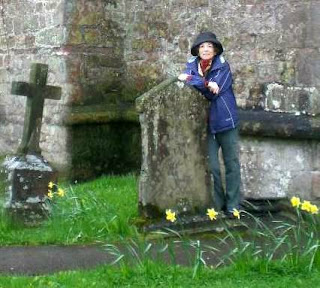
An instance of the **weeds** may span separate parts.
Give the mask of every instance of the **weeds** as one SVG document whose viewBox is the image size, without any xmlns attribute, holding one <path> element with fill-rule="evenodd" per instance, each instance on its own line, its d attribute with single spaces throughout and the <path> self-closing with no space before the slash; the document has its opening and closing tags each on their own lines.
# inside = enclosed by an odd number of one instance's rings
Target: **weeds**
<svg viewBox="0 0 320 288">
<path fill-rule="evenodd" d="M 177 262 L 177 245 L 183 248 L 185 257 L 189 258 L 189 264 L 192 268 L 192 277 L 193 279 L 200 275 L 202 270 L 212 267 L 219 267 L 231 264 L 238 271 L 247 272 L 249 267 L 254 266 L 261 273 L 269 273 L 274 267 L 275 263 L 280 263 L 285 267 L 302 271 L 309 272 L 320 268 L 319 231 L 319 221 L 317 215 L 296 209 L 296 221 L 291 221 L 286 218 L 281 220 L 274 220 L 269 223 L 264 223 L 260 218 L 241 210 L 242 218 L 242 226 L 246 227 L 246 232 L 232 231 L 228 225 L 228 220 L 222 221 L 226 235 L 218 239 L 214 245 L 205 245 L 199 240 L 185 239 L 176 231 L 169 229 L 165 232 L 158 232 L 163 236 L 173 236 L 179 239 L 174 241 L 167 240 L 165 244 L 157 251 L 157 260 L 163 261 L 166 258 L 164 254 L 169 255 L 170 264 L 177 268 L 181 260 Z M 150 263 L 155 258 L 152 252 L 159 243 L 146 242 L 145 239 L 139 239 L 143 242 L 131 242 L 128 247 L 131 256 L 141 269 L 145 271 L 149 271 L 147 267 Z M 169 217 L 173 212 L 166 209 L 166 219 L 171 222 L 179 221 L 178 214 L 173 217 Z M 212 262 L 206 262 L 205 255 L 214 255 L 216 265 L 212 266 Z M 212 220 L 216 220 L 217 216 L 213 211 L 208 210 L 207 216 Z M 125 260 L 124 256 L 118 259 Z"/>
</svg>

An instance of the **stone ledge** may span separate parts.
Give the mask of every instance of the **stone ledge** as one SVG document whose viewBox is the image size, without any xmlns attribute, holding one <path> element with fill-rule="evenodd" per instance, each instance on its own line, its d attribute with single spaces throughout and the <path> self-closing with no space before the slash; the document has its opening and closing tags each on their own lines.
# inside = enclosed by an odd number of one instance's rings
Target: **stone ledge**
<svg viewBox="0 0 320 288">
<path fill-rule="evenodd" d="M 274 112 L 262 110 L 249 110 L 239 109 L 240 125 L 240 134 L 246 136 L 253 136 L 297 139 L 320 140 L 320 116 L 296 115 L 292 113 L 281 112 Z M 176 78 L 169 78 L 142 95 L 136 99 L 136 102 L 122 107 L 114 105 L 110 105 L 106 107 L 99 105 L 84 106 L 72 107 L 69 115 L 64 120 L 64 124 L 67 126 L 86 124 L 95 124 L 115 122 L 139 122 L 139 115 L 143 110 L 145 103 L 150 97 L 154 97 L 162 90 L 178 80 Z"/>
<path fill-rule="evenodd" d="M 269 83 L 264 85 L 265 101 L 265 108 L 271 111 L 277 112 L 298 113 L 303 113 L 315 116 L 315 115 L 320 114 L 320 106 L 318 102 L 319 96 L 319 90 L 315 87 L 303 87 L 293 86 L 277 83 Z"/>
<path fill-rule="evenodd" d="M 184 215 L 179 218 L 176 222 L 172 223 L 165 220 L 152 221 L 155 223 L 148 224 L 142 227 L 141 232 L 146 234 L 155 233 L 159 233 L 163 237 L 176 237 L 179 235 L 190 235 L 213 232 L 220 233 L 224 231 L 229 228 L 242 228 L 246 229 L 242 222 L 235 219 L 228 219 L 225 217 L 220 216 L 216 221 L 211 221 L 208 216 L 198 215 Z"/>
<path fill-rule="evenodd" d="M 261 110 L 243 110 L 239 109 L 240 125 L 240 134 L 242 135 L 267 137 L 286 138 L 293 138 L 307 140 L 320 140 L 320 118 L 318 117 L 303 115 L 296 116 L 296 115 L 287 113 L 269 112 Z"/>
<path fill-rule="evenodd" d="M 134 107 L 134 104 L 123 107 L 117 107 L 111 106 L 106 108 L 99 106 L 91 106 L 75 107 L 71 108 L 70 114 L 64 119 L 63 123 L 67 126 L 79 125 L 84 124 L 97 124 L 115 122 L 139 122 L 138 114 Z"/>
<path fill-rule="evenodd" d="M 282 138 L 291 138 L 309 140 L 320 140 L 320 118 L 311 116 L 303 115 L 296 116 L 292 114 L 286 113 L 271 112 L 260 110 L 245 110 L 239 109 L 240 125 L 240 134 L 246 136 L 256 136 Z M 81 110 L 77 111 L 77 110 L 72 111 L 68 117 L 64 120 L 64 124 L 67 126 L 86 124 L 97 124 L 115 122 L 139 122 L 138 111 L 132 106 L 125 109 L 120 109 L 97 111 Z"/>
</svg>

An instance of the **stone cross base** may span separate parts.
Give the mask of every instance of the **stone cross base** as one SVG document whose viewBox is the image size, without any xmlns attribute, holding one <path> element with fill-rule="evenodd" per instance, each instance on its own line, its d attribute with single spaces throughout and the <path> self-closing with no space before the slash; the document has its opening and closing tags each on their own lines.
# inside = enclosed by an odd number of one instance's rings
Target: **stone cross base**
<svg viewBox="0 0 320 288">
<path fill-rule="evenodd" d="M 26 223 L 35 223 L 47 216 L 49 212 L 49 208 L 46 202 L 48 191 L 48 182 L 56 182 L 57 178 L 57 173 L 41 156 L 29 155 L 25 155 L 23 156 L 7 158 L 2 165 L 6 175 L 6 200 L 5 207 L 8 213 L 15 219 L 19 219 Z"/>
<path fill-rule="evenodd" d="M 5 211 L 7 216 L 11 221 L 12 222 L 28 226 L 36 226 L 41 223 L 45 218 L 46 220 L 50 212 L 47 204 L 43 202 L 44 203 L 23 203 L 25 204 L 19 203 L 14 203 L 13 205 L 5 207 Z"/>
</svg>

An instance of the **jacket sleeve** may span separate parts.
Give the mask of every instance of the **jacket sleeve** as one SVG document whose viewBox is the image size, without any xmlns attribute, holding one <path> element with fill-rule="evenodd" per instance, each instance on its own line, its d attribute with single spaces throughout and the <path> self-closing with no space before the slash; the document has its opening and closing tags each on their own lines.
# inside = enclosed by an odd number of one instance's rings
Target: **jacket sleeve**
<svg viewBox="0 0 320 288">
<path fill-rule="evenodd" d="M 209 78 L 209 81 L 212 81 L 217 83 L 219 87 L 219 93 L 217 94 L 220 94 L 224 92 L 230 88 L 231 85 L 232 87 L 232 76 L 229 65 L 227 64 L 217 71 L 216 74 Z"/>
<path fill-rule="evenodd" d="M 217 95 L 212 93 L 207 87 L 206 84 L 205 79 L 198 74 L 198 71 L 195 71 L 191 69 L 187 62 L 186 68 L 183 72 L 191 76 L 186 81 L 187 84 L 192 86 L 196 89 L 202 94 L 209 100 L 212 100 L 216 98 L 218 96 Z"/>
</svg>

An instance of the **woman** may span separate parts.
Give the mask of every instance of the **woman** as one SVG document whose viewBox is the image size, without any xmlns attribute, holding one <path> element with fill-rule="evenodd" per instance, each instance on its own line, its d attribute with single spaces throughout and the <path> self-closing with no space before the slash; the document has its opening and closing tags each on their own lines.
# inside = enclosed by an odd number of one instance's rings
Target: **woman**
<svg viewBox="0 0 320 288">
<path fill-rule="evenodd" d="M 232 77 L 229 65 L 222 56 L 223 50 L 222 44 L 218 40 L 215 34 L 210 32 L 199 33 L 191 48 L 191 54 L 194 56 L 187 62 L 185 71 L 178 77 L 180 81 L 184 81 L 188 84 L 193 86 L 205 96 L 210 102 L 208 134 L 209 148 L 209 162 L 214 181 L 214 202 L 217 210 L 226 212 L 230 218 L 234 217 L 234 209 L 239 209 L 240 201 L 240 166 L 238 156 L 238 115 L 236 102 L 232 87 Z M 225 168 L 226 178 L 226 192 L 223 191 L 218 154 L 220 147 L 222 151 Z"/>
</svg>

